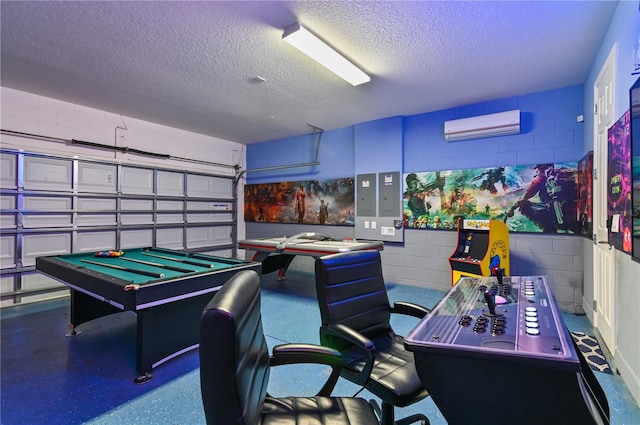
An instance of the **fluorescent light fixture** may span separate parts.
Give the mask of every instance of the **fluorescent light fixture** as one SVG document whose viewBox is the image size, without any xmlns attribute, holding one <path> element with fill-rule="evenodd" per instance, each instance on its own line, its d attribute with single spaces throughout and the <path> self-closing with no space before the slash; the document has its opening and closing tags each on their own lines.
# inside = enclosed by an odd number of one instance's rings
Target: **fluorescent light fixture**
<svg viewBox="0 0 640 425">
<path fill-rule="evenodd" d="M 295 24 L 285 29 L 282 38 L 286 41 L 354 86 L 368 82 L 372 79 L 365 73 L 313 34 L 307 30 L 298 23 Z"/>
</svg>

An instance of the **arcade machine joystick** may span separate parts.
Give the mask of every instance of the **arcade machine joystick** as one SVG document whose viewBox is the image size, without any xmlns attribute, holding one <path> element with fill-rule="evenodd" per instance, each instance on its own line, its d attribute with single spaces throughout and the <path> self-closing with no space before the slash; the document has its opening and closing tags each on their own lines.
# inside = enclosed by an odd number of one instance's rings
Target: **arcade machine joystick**
<svg viewBox="0 0 640 425">
<path fill-rule="evenodd" d="M 511 285 L 508 281 L 506 282 L 504 281 L 505 269 L 498 266 L 491 269 L 492 275 L 496 276 L 497 281 L 497 285 L 492 285 L 491 288 L 495 294 L 494 298 L 494 302 L 496 305 L 500 305 L 511 302 L 509 301 L 511 294 Z"/>
<path fill-rule="evenodd" d="M 489 309 L 489 310 L 488 314 L 487 312 L 483 313 L 484 316 L 495 317 L 501 316 L 504 314 L 500 313 L 496 313 L 496 295 L 494 291 L 492 290 L 488 290 L 483 293 L 486 304 Z"/>
</svg>

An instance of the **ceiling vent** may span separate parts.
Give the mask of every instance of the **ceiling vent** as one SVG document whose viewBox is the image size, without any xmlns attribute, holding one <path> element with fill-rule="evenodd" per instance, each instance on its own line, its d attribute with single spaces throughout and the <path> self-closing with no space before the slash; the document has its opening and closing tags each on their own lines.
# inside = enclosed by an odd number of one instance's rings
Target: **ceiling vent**
<svg viewBox="0 0 640 425">
<path fill-rule="evenodd" d="M 504 112 L 473 117 L 449 121 L 445 121 L 444 126 L 444 137 L 447 142 L 471 139 L 518 134 L 520 133 L 520 110 L 513 110 Z"/>
</svg>

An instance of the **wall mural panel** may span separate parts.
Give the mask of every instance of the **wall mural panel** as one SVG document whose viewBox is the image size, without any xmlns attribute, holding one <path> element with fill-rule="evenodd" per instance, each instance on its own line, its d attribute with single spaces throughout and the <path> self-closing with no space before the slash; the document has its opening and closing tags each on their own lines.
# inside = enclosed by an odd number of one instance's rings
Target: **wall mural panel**
<svg viewBox="0 0 640 425">
<path fill-rule="evenodd" d="M 355 226 L 355 191 L 354 178 L 337 178 L 339 179 L 316 180 L 254 184 L 245 185 L 244 194 L 245 222 L 293 223 Z"/>
<path fill-rule="evenodd" d="M 619 120 L 608 129 L 608 202 L 607 211 L 609 234 L 609 243 L 617 249 L 628 253 L 632 253 L 632 215 L 631 152 L 630 123 L 630 112 L 626 111 Z"/>
<path fill-rule="evenodd" d="M 630 89 L 631 130 L 632 180 L 632 221 L 633 257 L 640 262 L 640 79 L 638 79 Z"/>
<path fill-rule="evenodd" d="M 578 213 L 578 217 L 582 226 L 582 233 L 584 237 L 592 238 L 593 232 L 593 152 L 589 151 L 578 163 L 578 174 L 577 178 L 578 188 L 578 203 L 577 207 Z"/>
<path fill-rule="evenodd" d="M 404 174 L 405 188 L 403 194 L 404 228 L 445 229 L 455 229 L 458 217 L 503 220 L 511 232 L 530 232 L 582 234 L 582 225 L 578 215 L 577 204 L 578 196 L 577 173 L 578 162 L 564 162 L 543 164 L 442 171 Z"/>
</svg>

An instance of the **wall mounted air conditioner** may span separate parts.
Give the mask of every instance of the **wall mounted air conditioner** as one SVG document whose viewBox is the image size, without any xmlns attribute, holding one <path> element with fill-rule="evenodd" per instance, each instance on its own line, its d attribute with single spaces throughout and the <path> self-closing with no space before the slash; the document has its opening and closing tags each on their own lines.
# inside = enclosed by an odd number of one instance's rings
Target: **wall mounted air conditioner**
<svg viewBox="0 0 640 425">
<path fill-rule="evenodd" d="M 520 133 L 520 110 L 513 110 L 504 112 L 448 121 L 444 122 L 444 136 L 446 141 L 454 141 L 516 134 Z"/>
</svg>

